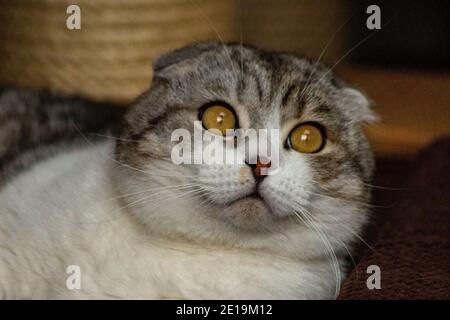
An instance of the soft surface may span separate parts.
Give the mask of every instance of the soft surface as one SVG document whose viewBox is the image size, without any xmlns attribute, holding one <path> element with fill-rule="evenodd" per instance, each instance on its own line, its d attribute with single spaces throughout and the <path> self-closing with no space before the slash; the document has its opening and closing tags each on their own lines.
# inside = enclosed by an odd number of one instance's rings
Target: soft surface
<svg viewBox="0 0 450 320">
<path fill-rule="evenodd" d="M 450 178 L 450 138 L 439 140 L 422 152 L 415 161 L 378 160 L 376 185 L 395 189 L 376 188 L 374 202 L 377 206 L 374 213 L 378 221 L 365 235 L 372 249 L 365 245 L 356 267 L 344 283 L 339 299 L 450 299 L 450 293 Z M 369 275 L 366 271 L 369 265 L 378 265 L 381 269 L 381 290 L 369 290 L 365 284 Z"/>
</svg>

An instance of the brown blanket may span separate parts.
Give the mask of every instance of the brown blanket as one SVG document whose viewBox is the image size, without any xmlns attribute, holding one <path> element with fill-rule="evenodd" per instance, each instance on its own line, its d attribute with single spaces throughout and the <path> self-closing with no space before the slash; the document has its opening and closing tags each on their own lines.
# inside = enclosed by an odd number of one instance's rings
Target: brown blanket
<svg viewBox="0 0 450 320">
<path fill-rule="evenodd" d="M 364 245 L 357 265 L 343 284 L 339 299 L 450 299 L 450 137 L 438 141 L 425 150 L 413 161 L 378 160 L 378 167 L 375 182 L 377 186 L 392 187 L 396 189 L 375 188 L 374 200 L 376 221 L 364 237 L 369 243 L 371 249 Z M 370 274 L 366 273 L 368 265 L 376 265 L 380 267 L 381 289 L 368 289 L 366 282 Z"/>
</svg>

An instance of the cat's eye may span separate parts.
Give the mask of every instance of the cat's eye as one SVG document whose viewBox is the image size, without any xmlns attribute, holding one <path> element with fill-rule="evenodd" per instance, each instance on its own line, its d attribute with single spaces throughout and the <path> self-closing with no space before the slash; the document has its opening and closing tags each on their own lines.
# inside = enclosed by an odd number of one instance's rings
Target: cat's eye
<svg viewBox="0 0 450 320">
<path fill-rule="evenodd" d="M 200 118 L 205 129 L 214 129 L 220 131 L 222 135 L 226 135 L 228 129 L 235 129 L 237 126 L 237 118 L 233 110 L 226 104 L 217 103 L 215 104 L 211 104 L 207 106 L 201 111 Z"/>
<path fill-rule="evenodd" d="M 323 128 L 319 124 L 310 122 L 301 124 L 292 130 L 289 136 L 288 141 L 288 145 L 293 149 L 299 152 L 304 153 L 315 153 L 320 151 L 324 147 L 326 138 Z"/>
</svg>

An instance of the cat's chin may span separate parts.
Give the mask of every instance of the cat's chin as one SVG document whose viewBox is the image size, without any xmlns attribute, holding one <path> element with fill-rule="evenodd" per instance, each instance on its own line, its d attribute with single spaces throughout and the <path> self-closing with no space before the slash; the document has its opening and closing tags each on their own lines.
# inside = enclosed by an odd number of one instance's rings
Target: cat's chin
<svg viewBox="0 0 450 320">
<path fill-rule="evenodd" d="M 274 217 L 269 207 L 264 200 L 257 196 L 251 196 L 239 199 L 238 199 L 224 207 L 221 213 L 222 218 L 226 219 L 228 222 L 237 227 L 251 230 L 266 229 Z"/>
</svg>

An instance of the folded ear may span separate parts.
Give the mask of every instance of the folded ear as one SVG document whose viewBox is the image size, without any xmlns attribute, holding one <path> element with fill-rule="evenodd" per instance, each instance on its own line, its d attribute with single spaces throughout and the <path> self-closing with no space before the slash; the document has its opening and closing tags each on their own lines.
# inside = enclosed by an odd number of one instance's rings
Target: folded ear
<svg viewBox="0 0 450 320">
<path fill-rule="evenodd" d="M 347 87 L 340 90 L 340 102 L 344 111 L 351 120 L 356 122 L 360 122 L 373 123 L 379 120 L 379 118 L 376 114 L 371 108 L 371 104 L 367 97 L 364 94 L 357 90 L 352 88 Z"/>
<path fill-rule="evenodd" d="M 162 55 L 158 58 L 156 60 L 153 64 L 153 68 L 155 73 L 161 71 L 167 67 L 178 63 L 185 60 L 191 59 L 206 51 L 208 51 L 216 47 L 218 45 L 213 42 L 201 42 L 199 43 L 195 43 L 170 52 L 166 53 Z"/>
</svg>

